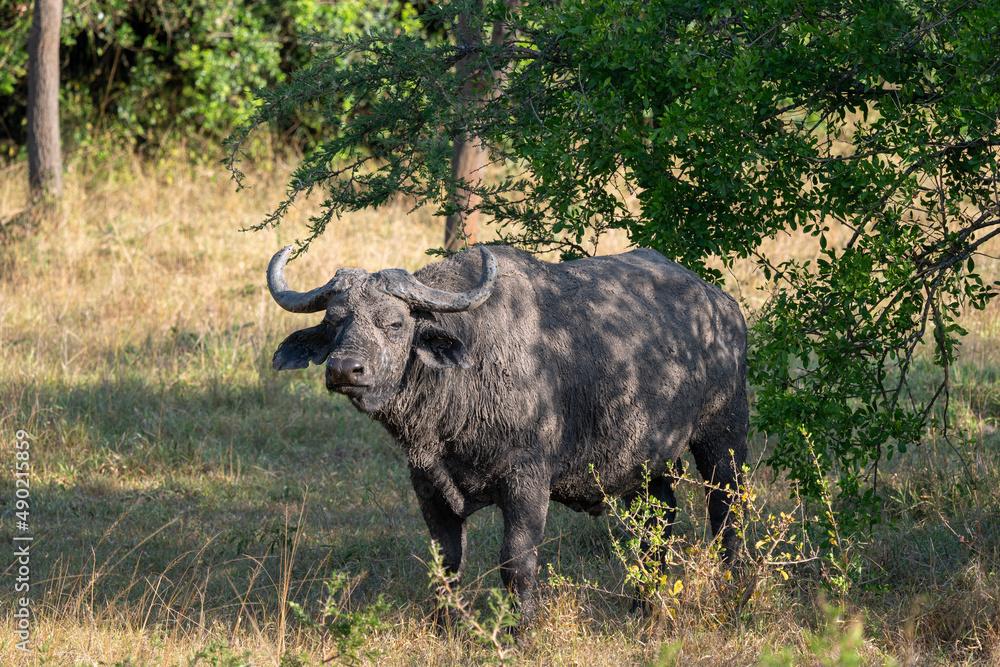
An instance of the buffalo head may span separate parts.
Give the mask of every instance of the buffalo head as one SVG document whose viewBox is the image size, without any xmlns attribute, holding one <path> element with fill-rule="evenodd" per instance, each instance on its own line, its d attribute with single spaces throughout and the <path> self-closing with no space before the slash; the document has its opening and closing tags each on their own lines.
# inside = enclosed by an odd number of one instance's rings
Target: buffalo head
<svg viewBox="0 0 1000 667">
<path fill-rule="evenodd" d="M 437 312 L 453 313 L 474 309 L 486 301 L 497 283 L 497 263 L 494 254 L 482 246 L 482 274 L 478 284 L 469 291 L 454 293 L 428 287 L 404 269 L 388 269 L 373 273 L 357 269 L 339 269 L 334 278 L 324 285 L 305 293 L 291 291 L 284 277 L 284 267 L 294 246 L 287 246 L 273 256 L 267 271 L 268 286 L 274 300 L 287 311 L 301 313 L 325 312 L 325 317 L 319 325 L 295 332 L 283 341 L 274 354 L 272 365 L 276 370 L 297 369 L 326 362 L 326 383 L 329 391 L 345 394 L 360 412 L 371 413 L 380 409 L 399 387 L 412 353 L 428 368 L 468 367 L 465 344 L 458 336 L 438 325 L 431 314 Z"/>
</svg>

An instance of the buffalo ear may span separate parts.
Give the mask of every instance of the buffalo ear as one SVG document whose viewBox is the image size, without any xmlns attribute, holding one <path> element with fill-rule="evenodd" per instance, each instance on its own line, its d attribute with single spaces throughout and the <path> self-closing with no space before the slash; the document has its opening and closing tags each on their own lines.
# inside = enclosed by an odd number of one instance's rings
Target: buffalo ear
<svg viewBox="0 0 1000 667">
<path fill-rule="evenodd" d="M 333 346 L 333 333 L 324 322 L 319 325 L 294 332 L 281 343 L 272 358 L 272 367 L 277 370 L 301 369 L 308 367 L 310 360 L 315 364 L 321 364 L 328 358 Z"/>
<path fill-rule="evenodd" d="M 468 368 L 470 364 L 464 342 L 447 331 L 436 327 L 427 327 L 417 333 L 414 344 L 414 348 L 418 357 L 427 367 L 438 370 L 457 367 Z"/>
</svg>

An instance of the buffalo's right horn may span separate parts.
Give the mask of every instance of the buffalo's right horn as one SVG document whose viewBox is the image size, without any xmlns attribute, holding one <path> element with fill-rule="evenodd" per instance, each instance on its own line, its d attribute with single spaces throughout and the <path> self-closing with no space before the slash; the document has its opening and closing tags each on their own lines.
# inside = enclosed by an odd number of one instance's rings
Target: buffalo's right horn
<svg viewBox="0 0 1000 667">
<path fill-rule="evenodd" d="M 325 285 L 304 293 L 297 292 L 290 289 L 284 277 L 284 267 L 295 245 L 288 245 L 276 253 L 270 261 L 267 272 L 267 282 L 270 293 L 277 304 L 287 311 L 298 313 L 310 313 L 324 311 L 327 307 L 332 297 L 345 289 L 344 283 L 336 278 L 332 279 Z"/>
</svg>

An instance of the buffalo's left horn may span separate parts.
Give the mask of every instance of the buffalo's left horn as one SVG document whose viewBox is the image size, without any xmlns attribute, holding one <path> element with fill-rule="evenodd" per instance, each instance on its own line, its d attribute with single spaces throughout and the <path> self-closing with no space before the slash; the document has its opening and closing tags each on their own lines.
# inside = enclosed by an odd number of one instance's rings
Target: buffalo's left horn
<svg viewBox="0 0 1000 667">
<path fill-rule="evenodd" d="M 397 297 L 413 307 L 435 312 L 458 312 L 470 310 L 478 307 L 490 297 L 496 285 L 498 271 L 496 256 L 484 246 L 480 246 L 482 257 L 482 273 L 478 284 L 468 291 L 457 293 L 434 289 L 423 284 L 407 271 L 400 269 L 381 270 L 378 275 L 384 279 L 382 289 L 387 293 Z"/>
<path fill-rule="evenodd" d="M 295 246 L 289 245 L 277 252 L 270 261 L 267 272 L 267 282 L 270 293 L 277 304 L 287 311 L 298 313 L 310 313 L 324 311 L 334 295 L 344 290 L 344 284 L 335 278 L 330 280 L 327 284 L 305 293 L 296 292 L 290 289 L 284 277 L 284 270 L 286 262 Z"/>
</svg>

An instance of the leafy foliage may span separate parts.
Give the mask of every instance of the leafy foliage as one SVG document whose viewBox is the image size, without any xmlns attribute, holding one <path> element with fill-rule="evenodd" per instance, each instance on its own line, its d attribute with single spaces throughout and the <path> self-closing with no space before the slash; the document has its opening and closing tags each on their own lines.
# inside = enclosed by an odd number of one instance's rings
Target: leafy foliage
<svg viewBox="0 0 1000 667">
<path fill-rule="evenodd" d="M 416 28 L 412 4 L 402 1 L 386 3 L 372 0 L 268 2 L 205 0 L 177 2 L 110 0 L 98 3 L 75 0 L 65 3 L 62 31 L 62 112 L 65 138 L 77 146 L 90 145 L 103 129 L 134 144 L 160 146 L 170 138 L 198 136 L 217 141 L 245 116 L 248 91 L 280 83 L 289 71 L 303 65 L 309 58 L 308 34 L 340 37 L 361 32 L 367 26 L 391 26 L 396 29 Z M 24 142 L 26 92 L 27 36 L 31 22 L 30 3 L 5 3 L 0 10 L 0 112 L 3 119 L 0 138 L 14 153 Z M 307 144 L 321 128 L 306 109 L 284 124 L 282 131 Z"/>
<path fill-rule="evenodd" d="M 703 538 L 710 531 L 701 503 L 708 493 L 721 491 L 720 487 L 691 477 L 686 470 L 675 467 L 671 479 L 672 489 L 682 498 L 698 497 L 696 509 L 682 501 L 674 508 L 648 493 L 649 473 L 645 471 L 647 489 L 629 502 L 616 498 L 607 498 L 608 514 L 616 520 L 610 524 L 613 554 L 623 567 L 626 590 L 631 589 L 655 621 L 675 631 L 690 623 L 708 628 L 723 625 L 738 627 L 767 612 L 760 607 L 773 601 L 774 589 L 790 579 L 789 572 L 820 559 L 816 547 L 805 529 L 804 504 L 800 502 L 789 512 L 769 512 L 758 499 L 760 483 L 748 468 L 744 468 L 744 486 L 734 507 L 741 551 L 736 568 L 721 563 L 718 557 L 719 542 L 704 545 Z M 839 560 L 846 554 L 839 548 L 824 556 L 833 568 L 825 567 L 820 580 L 828 588 L 836 588 L 840 575 Z M 626 539 L 614 539 L 617 525 L 625 529 Z M 697 526 L 694 530 L 676 530 L 684 524 Z"/>
<path fill-rule="evenodd" d="M 506 241 L 534 250 L 559 249 L 565 259 L 584 255 L 606 229 L 624 229 L 634 244 L 654 248 L 716 282 L 725 266 L 737 258 L 754 258 L 768 280 L 769 299 L 752 327 L 751 382 L 757 389 L 755 429 L 774 438 L 770 464 L 789 473 L 807 498 L 822 497 L 821 477 L 834 472 L 848 530 L 876 518 L 878 463 L 918 442 L 927 426 L 947 419 L 933 408 L 946 393 L 962 330 L 956 319 L 963 307 L 983 308 L 997 292 L 976 273 L 974 255 L 1000 231 L 996 148 L 1000 147 L 999 4 L 985 1 L 901 0 L 890 2 L 753 0 L 734 9 L 731 3 L 654 0 L 566 0 L 511 9 L 503 3 L 454 2 L 448 10 L 474 12 L 484 35 L 498 21 L 507 25 L 509 38 L 497 45 L 483 39 L 474 76 L 501 89 L 472 105 L 460 99 L 454 64 L 471 49 L 382 32 L 333 43 L 289 84 L 260 94 L 254 117 L 228 140 L 230 166 L 240 182 L 238 163 L 251 132 L 308 106 L 322 110 L 333 136 L 305 158 L 289 183 L 288 196 L 260 226 L 277 224 L 297 197 L 320 186 L 329 192 L 322 213 L 311 220 L 306 245 L 343 212 L 378 206 L 401 193 L 446 215 L 457 205 L 448 194 L 458 187 L 475 188 Z M 494 168 L 481 184 L 455 182 L 448 169 L 450 141 L 468 130 L 488 145 Z M 785 232 L 813 237 L 820 247 L 816 260 L 771 262 L 761 245 Z M 913 387 L 910 373 L 923 344 L 939 371 L 936 387 Z M 345 116 L 333 101 L 345 99 L 366 114 Z M 836 246 L 830 242 L 832 228 L 849 230 L 849 240 Z"/>
</svg>

